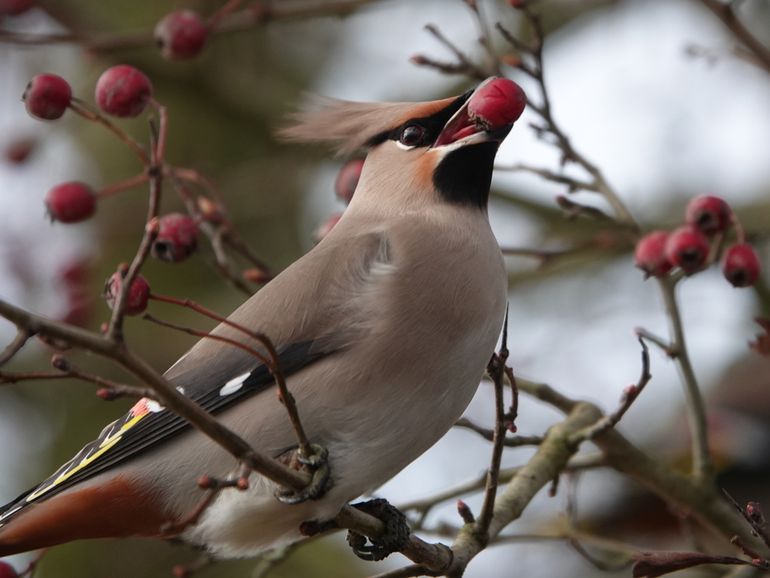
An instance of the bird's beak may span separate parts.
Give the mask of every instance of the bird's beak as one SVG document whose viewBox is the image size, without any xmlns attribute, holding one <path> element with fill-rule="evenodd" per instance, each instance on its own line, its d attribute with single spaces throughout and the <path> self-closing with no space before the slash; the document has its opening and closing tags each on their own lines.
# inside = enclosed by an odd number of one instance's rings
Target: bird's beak
<svg viewBox="0 0 770 578">
<path fill-rule="evenodd" d="M 452 148 L 489 141 L 502 142 L 523 110 L 526 103 L 526 98 L 518 85 L 507 79 L 494 77 L 486 80 L 473 91 L 462 96 L 465 100 L 461 107 L 449 120 L 433 144 L 432 148 L 444 147 L 455 144 Z"/>
</svg>

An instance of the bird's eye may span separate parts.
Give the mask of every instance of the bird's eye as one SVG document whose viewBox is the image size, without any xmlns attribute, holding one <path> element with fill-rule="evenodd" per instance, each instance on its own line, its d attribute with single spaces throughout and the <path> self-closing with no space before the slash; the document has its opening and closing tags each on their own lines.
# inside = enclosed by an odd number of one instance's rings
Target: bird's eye
<svg viewBox="0 0 770 578">
<path fill-rule="evenodd" d="M 422 126 L 416 125 L 407 125 L 402 131 L 400 135 L 399 140 L 402 144 L 411 147 L 412 147 L 422 144 L 426 131 Z"/>
</svg>

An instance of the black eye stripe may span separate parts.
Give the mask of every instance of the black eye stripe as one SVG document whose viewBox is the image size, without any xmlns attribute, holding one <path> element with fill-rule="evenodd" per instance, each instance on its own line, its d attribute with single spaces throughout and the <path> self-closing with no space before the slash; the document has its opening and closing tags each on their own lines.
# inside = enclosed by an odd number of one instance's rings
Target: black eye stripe
<svg viewBox="0 0 770 578">
<path fill-rule="evenodd" d="M 399 141 L 405 128 L 411 125 L 418 125 L 426 130 L 422 143 L 418 146 L 427 146 L 435 141 L 443 128 L 452 116 L 460 109 L 474 91 L 471 90 L 455 99 L 450 105 L 428 117 L 411 119 L 397 127 L 391 130 L 380 133 L 371 138 L 367 143 L 368 148 L 381 144 L 387 140 Z"/>
</svg>

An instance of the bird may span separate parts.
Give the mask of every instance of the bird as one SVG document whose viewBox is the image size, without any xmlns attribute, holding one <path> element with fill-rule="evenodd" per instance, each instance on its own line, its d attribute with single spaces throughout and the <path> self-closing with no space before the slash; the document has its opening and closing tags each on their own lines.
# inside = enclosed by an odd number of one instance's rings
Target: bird
<svg viewBox="0 0 770 578">
<path fill-rule="evenodd" d="M 489 223 L 487 207 L 495 154 L 525 106 L 524 91 L 508 78 L 492 77 L 460 96 L 425 102 L 362 103 L 325 99 L 296 114 L 281 135 L 289 141 L 332 145 L 339 154 L 366 153 L 359 183 L 343 216 L 325 238 L 237 308 L 228 320 L 268 336 L 274 343 L 308 438 L 328 451 L 329 483 L 324 495 L 289 505 L 275 498 L 276 485 L 252 471 L 247 489 L 220 491 L 196 521 L 176 537 L 222 558 L 248 557 L 301 539 L 301 523 L 333 519 L 343 505 L 379 487 L 432 446 L 450 429 L 471 401 L 499 338 L 507 303 L 507 277 L 501 251 Z M 137 536 L 165 537 L 161 529 L 188 516 L 202 497 L 195 480 L 203 473 L 225 479 L 238 470 L 233 457 L 154 400 L 142 399 L 47 479 L 0 509 L 0 557 L 82 539 Z M 242 348 L 204 337 L 164 373 L 166 379 L 258 450 L 275 457 L 287 456 L 298 444 L 268 368 Z M 260 344 L 225 323 L 211 332 L 256 348 Z"/>
</svg>

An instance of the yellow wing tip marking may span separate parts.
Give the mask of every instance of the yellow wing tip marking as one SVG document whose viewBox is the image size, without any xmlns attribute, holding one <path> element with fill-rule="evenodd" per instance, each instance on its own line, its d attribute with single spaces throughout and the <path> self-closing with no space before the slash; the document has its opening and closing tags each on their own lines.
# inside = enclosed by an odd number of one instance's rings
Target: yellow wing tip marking
<svg viewBox="0 0 770 578">
<path fill-rule="evenodd" d="M 84 469 L 106 453 L 120 441 L 125 433 L 152 412 L 148 407 L 148 400 L 142 398 L 136 405 L 132 407 L 129 413 L 132 417 L 127 421 L 114 433 L 108 435 L 98 446 L 99 449 L 93 453 L 88 455 L 75 465 L 65 470 L 48 485 L 42 486 L 28 496 L 24 501 L 28 503 L 42 496 L 63 483 L 80 471 Z"/>
</svg>

